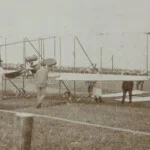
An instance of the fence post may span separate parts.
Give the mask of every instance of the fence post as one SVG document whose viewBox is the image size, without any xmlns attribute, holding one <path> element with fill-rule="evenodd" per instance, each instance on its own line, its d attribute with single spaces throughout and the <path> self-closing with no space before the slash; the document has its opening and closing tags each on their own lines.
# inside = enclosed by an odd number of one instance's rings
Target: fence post
<svg viewBox="0 0 150 150">
<path fill-rule="evenodd" d="M 13 145 L 12 149 L 15 150 L 30 150 L 31 144 L 32 131 L 33 125 L 33 115 L 28 113 L 17 113 L 15 116 L 14 123 L 13 140 Z"/>
</svg>

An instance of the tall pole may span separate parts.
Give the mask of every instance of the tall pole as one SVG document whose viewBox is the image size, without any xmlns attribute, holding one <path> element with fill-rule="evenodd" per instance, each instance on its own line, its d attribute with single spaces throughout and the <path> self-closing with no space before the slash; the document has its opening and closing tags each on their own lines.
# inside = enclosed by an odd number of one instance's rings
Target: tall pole
<svg viewBox="0 0 150 150">
<path fill-rule="evenodd" d="M 148 74 L 148 66 L 149 68 L 148 63 L 148 58 L 149 60 L 148 54 L 148 50 L 149 46 L 148 48 L 149 44 L 148 46 L 149 40 L 149 33 L 147 33 L 147 59 L 145 60 L 147 60 L 146 64 L 148 65 L 146 65 L 147 69 L 147 76 Z"/>
<path fill-rule="evenodd" d="M 45 60 L 45 42 L 43 38 L 43 48 L 42 46 L 43 50 L 43 57 Z"/>
<path fill-rule="evenodd" d="M 25 39 L 23 39 L 23 62 L 25 69 L 25 75 L 23 75 L 23 90 L 25 87 L 25 78 L 24 78 L 26 75 L 26 60 L 25 62 L 26 54 L 26 48 Z"/>
<path fill-rule="evenodd" d="M 61 37 L 59 37 L 59 47 L 60 53 L 59 51 L 60 55 L 59 53 L 60 57 L 60 64 L 59 73 L 61 73 L 61 60 L 62 62 L 61 57 Z M 61 93 L 61 81 L 59 79 L 59 96 Z"/>
<path fill-rule="evenodd" d="M 75 72 L 76 60 L 76 38 L 74 36 L 74 54 L 73 52 L 74 60 L 74 74 L 76 71 Z M 76 83 L 74 79 L 74 97 L 75 99 L 76 91 Z"/>
<path fill-rule="evenodd" d="M 7 46 L 6 41 L 6 36 L 5 38 L 5 70 L 7 67 L 7 51 L 6 44 Z M 5 78 L 5 96 L 6 94 L 6 76 Z"/>
<path fill-rule="evenodd" d="M 1 53 L 1 49 L 2 47 L 0 45 L 0 67 L 2 67 L 2 62 Z M 2 94 L 1 98 L 3 98 L 3 93 L 4 95 L 3 90 L 3 77 L 2 79 L 1 83 L 2 81 L 1 88 Z"/>
<path fill-rule="evenodd" d="M 54 59 L 56 59 L 56 40 L 54 36 Z"/>
<path fill-rule="evenodd" d="M 62 61 L 61 63 L 62 60 L 61 55 L 61 50 L 62 52 L 61 47 L 61 37 L 59 38 L 59 42 L 60 54 L 60 72 L 61 74 L 61 69 L 62 65 L 61 67 L 62 63 L 61 65 Z"/>
<path fill-rule="evenodd" d="M 100 49 L 100 70 L 102 70 L 102 62 L 103 60 L 102 61 L 103 55 L 102 57 L 103 53 L 102 54 L 103 49 L 102 46 Z"/>
<path fill-rule="evenodd" d="M 39 36 L 38 43 L 38 51 L 40 55 L 40 51 L 41 47 L 40 44 L 41 46 L 41 40 Z M 39 54 L 38 57 L 39 62 L 41 58 Z"/>
<path fill-rule="evenodd" d="M 43 45 L 42 36 L 41 38 L 41 60 L 42 62 L 43 54 Z"/>
<path fill-rule="evenodd" d="M 114 56 L 112 54 L 112 72 L 114 68 Z"/>
</svg>

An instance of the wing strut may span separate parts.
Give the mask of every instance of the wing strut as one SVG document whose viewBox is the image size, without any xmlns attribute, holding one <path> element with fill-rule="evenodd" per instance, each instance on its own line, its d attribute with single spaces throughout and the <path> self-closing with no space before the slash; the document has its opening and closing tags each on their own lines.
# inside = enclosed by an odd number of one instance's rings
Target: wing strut
<svg viewBox="0 0 150 150">
<path fill-rule="evenodd" d="M 41 58 L 43 61 L 44 58 L 42 56 L 37 50 L 34 46 L 27 37 L 26 39 L 30 44 L 33 48 L 38 54 Z"/>
<path fill-rule="evenodd" d="M 73 96 L 74 96 L 70 90 L 64 82 L 62 79 L 61 81 L 65 87 L 71 94 Z"/>
<path fill-rule="evenodd" d="M 95 71 L 97 71 L 95 66 L 92 62 L 90 58 L 83 47 L 77 36 L 75 36 L 75 37 L 82 49 L 89 61 L 93 67 Z"/>
</svg>

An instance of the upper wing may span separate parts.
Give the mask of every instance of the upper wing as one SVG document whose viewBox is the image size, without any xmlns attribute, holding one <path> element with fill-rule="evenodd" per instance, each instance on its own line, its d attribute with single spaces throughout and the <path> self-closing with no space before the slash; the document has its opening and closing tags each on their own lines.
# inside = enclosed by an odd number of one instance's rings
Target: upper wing
<svg viewBox="0 0 150 150">
<path fill-rule="evenodd" d="M 56 76 L 61 76 L 55 79 L 58 80 L 68 80 L 72 81 L 70 80 L 86 81 L 141 81 L 148 80 L 149 78 L 149 76 L 143 76 L 127 75 L 114 75 L 110 74 L 112 75 L 108 74 L 91 74 L 75 73 L 51 73 L 50 72 L 49 77 Z"/>
</svg>

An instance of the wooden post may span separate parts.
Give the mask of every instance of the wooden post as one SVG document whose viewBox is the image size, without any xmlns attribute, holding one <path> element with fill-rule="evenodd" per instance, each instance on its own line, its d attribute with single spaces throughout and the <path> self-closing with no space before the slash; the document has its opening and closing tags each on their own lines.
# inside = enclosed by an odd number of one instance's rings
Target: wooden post
<svg viewBox="0 0 150 150">
<path fill-rule="evenodd" d="M 14 123 L 13 140 L 12 150 L 30 150 L 31 144 L 32 131 L 33 125 L 33 115 L 28 113 L 17 113 L 15 117 Z"/>
</svg>

